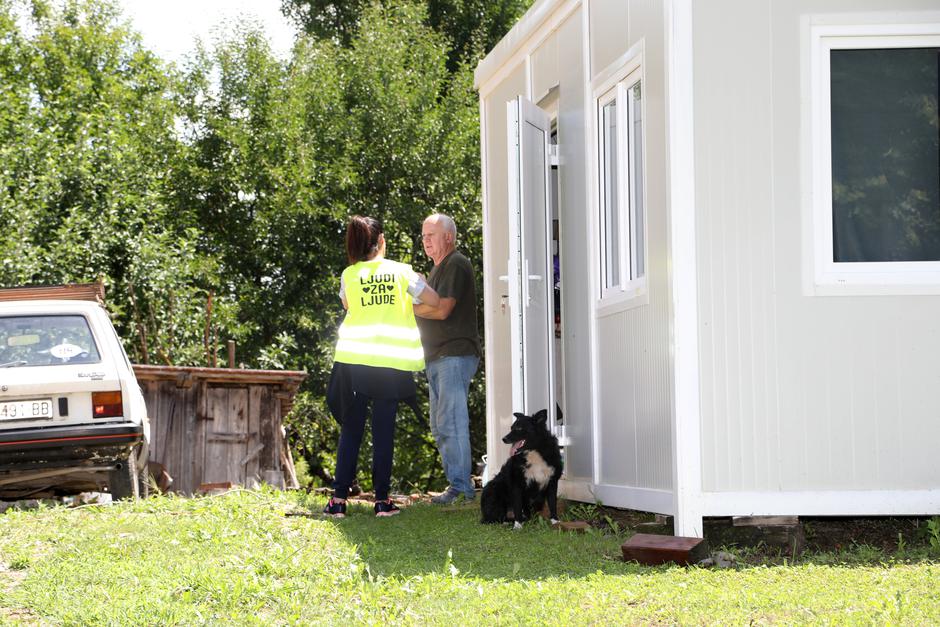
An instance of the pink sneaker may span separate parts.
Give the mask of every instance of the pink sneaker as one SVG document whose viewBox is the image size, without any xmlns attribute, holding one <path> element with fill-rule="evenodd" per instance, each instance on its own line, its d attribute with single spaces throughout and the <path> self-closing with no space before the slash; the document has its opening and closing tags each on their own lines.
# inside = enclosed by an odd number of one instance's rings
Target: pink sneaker
<svg viewBox="0 0 940 627">
<path fill-rule="evenodd" d="M 322 512 L 327 516 L 338 518 L 344 518 L 346 514 L 346 502 L 344 501 L 340 502 L 333 498 L 331 498 Z"/>
<path fill-rule="evenodd" d="M 374 508 L 376 517 L 390 517 L 398 514 L 402 511 L 390 500 L 389 499 L 375 502 Z"/>
</svg>

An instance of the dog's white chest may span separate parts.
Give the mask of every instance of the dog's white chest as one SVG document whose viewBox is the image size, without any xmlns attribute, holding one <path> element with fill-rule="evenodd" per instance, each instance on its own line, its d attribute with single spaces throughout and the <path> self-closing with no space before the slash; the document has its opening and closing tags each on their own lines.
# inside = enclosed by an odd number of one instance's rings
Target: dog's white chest
<svg viewBox="0 0 940 627">
<path fill-rule="evenodd" d="M 528 482 L 538 484 L 541 490 L 546 487 L 554 472 L 554 468 L 546 463 L 544 458 L 535 450 L 526 452 L 526 461 L 525 476 Z"/>
</svg>

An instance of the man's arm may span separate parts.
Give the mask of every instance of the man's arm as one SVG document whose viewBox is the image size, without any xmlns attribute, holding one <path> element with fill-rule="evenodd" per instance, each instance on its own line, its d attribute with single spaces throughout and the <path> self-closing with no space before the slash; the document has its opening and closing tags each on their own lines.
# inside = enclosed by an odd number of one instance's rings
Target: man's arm
<svg viewBox="0 0 940 627">
<path fill-rule="evenodd" d="M 415 315 L 426 319 L 443 320 L 447 319 L 452 312 L 457 302 L 455 298 L 451 297 L 440 297 L 437 307 L 422 303 L 414 305 L 414 311 Z"/>
</svg>

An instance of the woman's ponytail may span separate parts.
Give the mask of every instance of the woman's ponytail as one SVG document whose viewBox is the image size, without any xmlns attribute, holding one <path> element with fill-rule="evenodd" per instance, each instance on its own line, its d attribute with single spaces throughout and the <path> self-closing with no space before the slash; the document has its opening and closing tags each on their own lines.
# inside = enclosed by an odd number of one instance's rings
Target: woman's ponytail
<svg viewBox="0 0 940 627">
<path fill-rule="evenodd" d="M 349 219 L 346 236 L 346 246 L 348 261 L 351 264 L 369 259 L 378 249 L 378 238 L 383 232 L 382 223 L 373 218 L 353 214 Z"/>
</svg>

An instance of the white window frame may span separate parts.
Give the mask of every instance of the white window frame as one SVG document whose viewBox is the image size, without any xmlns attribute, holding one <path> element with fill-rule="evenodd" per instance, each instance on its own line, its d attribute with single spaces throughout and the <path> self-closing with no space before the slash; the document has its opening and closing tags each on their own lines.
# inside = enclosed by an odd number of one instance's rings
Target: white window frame
<svg viewBox="0 0 940 627">
<path fill-rule="evenodd" d="M 645 82 L 643 59 L 643 46 L 640 42 L 598 75 L 592 83 L 592 124 L 595 149 L 594 188 L 594 218 L 597 247 L 595 252 L 597 284 L 596 309 L 598 315 L 608 315 L 634 307 L 648 304 L 647 281 L 648 265 L 648 215 L 646 197 L 646 154 L 647 136 Z M 619 267 L 619 285 L 606 287 L 604 175 L 605 166 L 604 155 L 605 146 L 602 110 L 616 98 L 618 228 L 619 254 L 616 262 Z M 635 152 L 633 134 L 628 132 L 630 117 L 627 105 L 632 97 L 631 90 L 639 82 L 641 91 L 639 104 L 642 129 L 642 198 L 637 202 L 634 180 L 636 169 L 632 156 Z M 644 275 L 637 277 L 632 276 L 631 271 L 637 264 L 636 237 L 641 237 Z M 642 228 L 637 232 L 631 232 L 637 210 L 642 211 Z"/>
<path fill-rule="evenodd" d="M 940 294 L 940 261 L 908 262 L 833 262 L 830 66 L 830 51 L 844 49 L 940 47 L 940 24 L 888 24 L 866 23 L 849 25 L 821 24 L 810 26 L 810 104 L 811 110 L 810 133 L 811 226 L 812 260 L 809 264 L 812 272 L 811 293 L 820 295 Z"/>
</svg>

